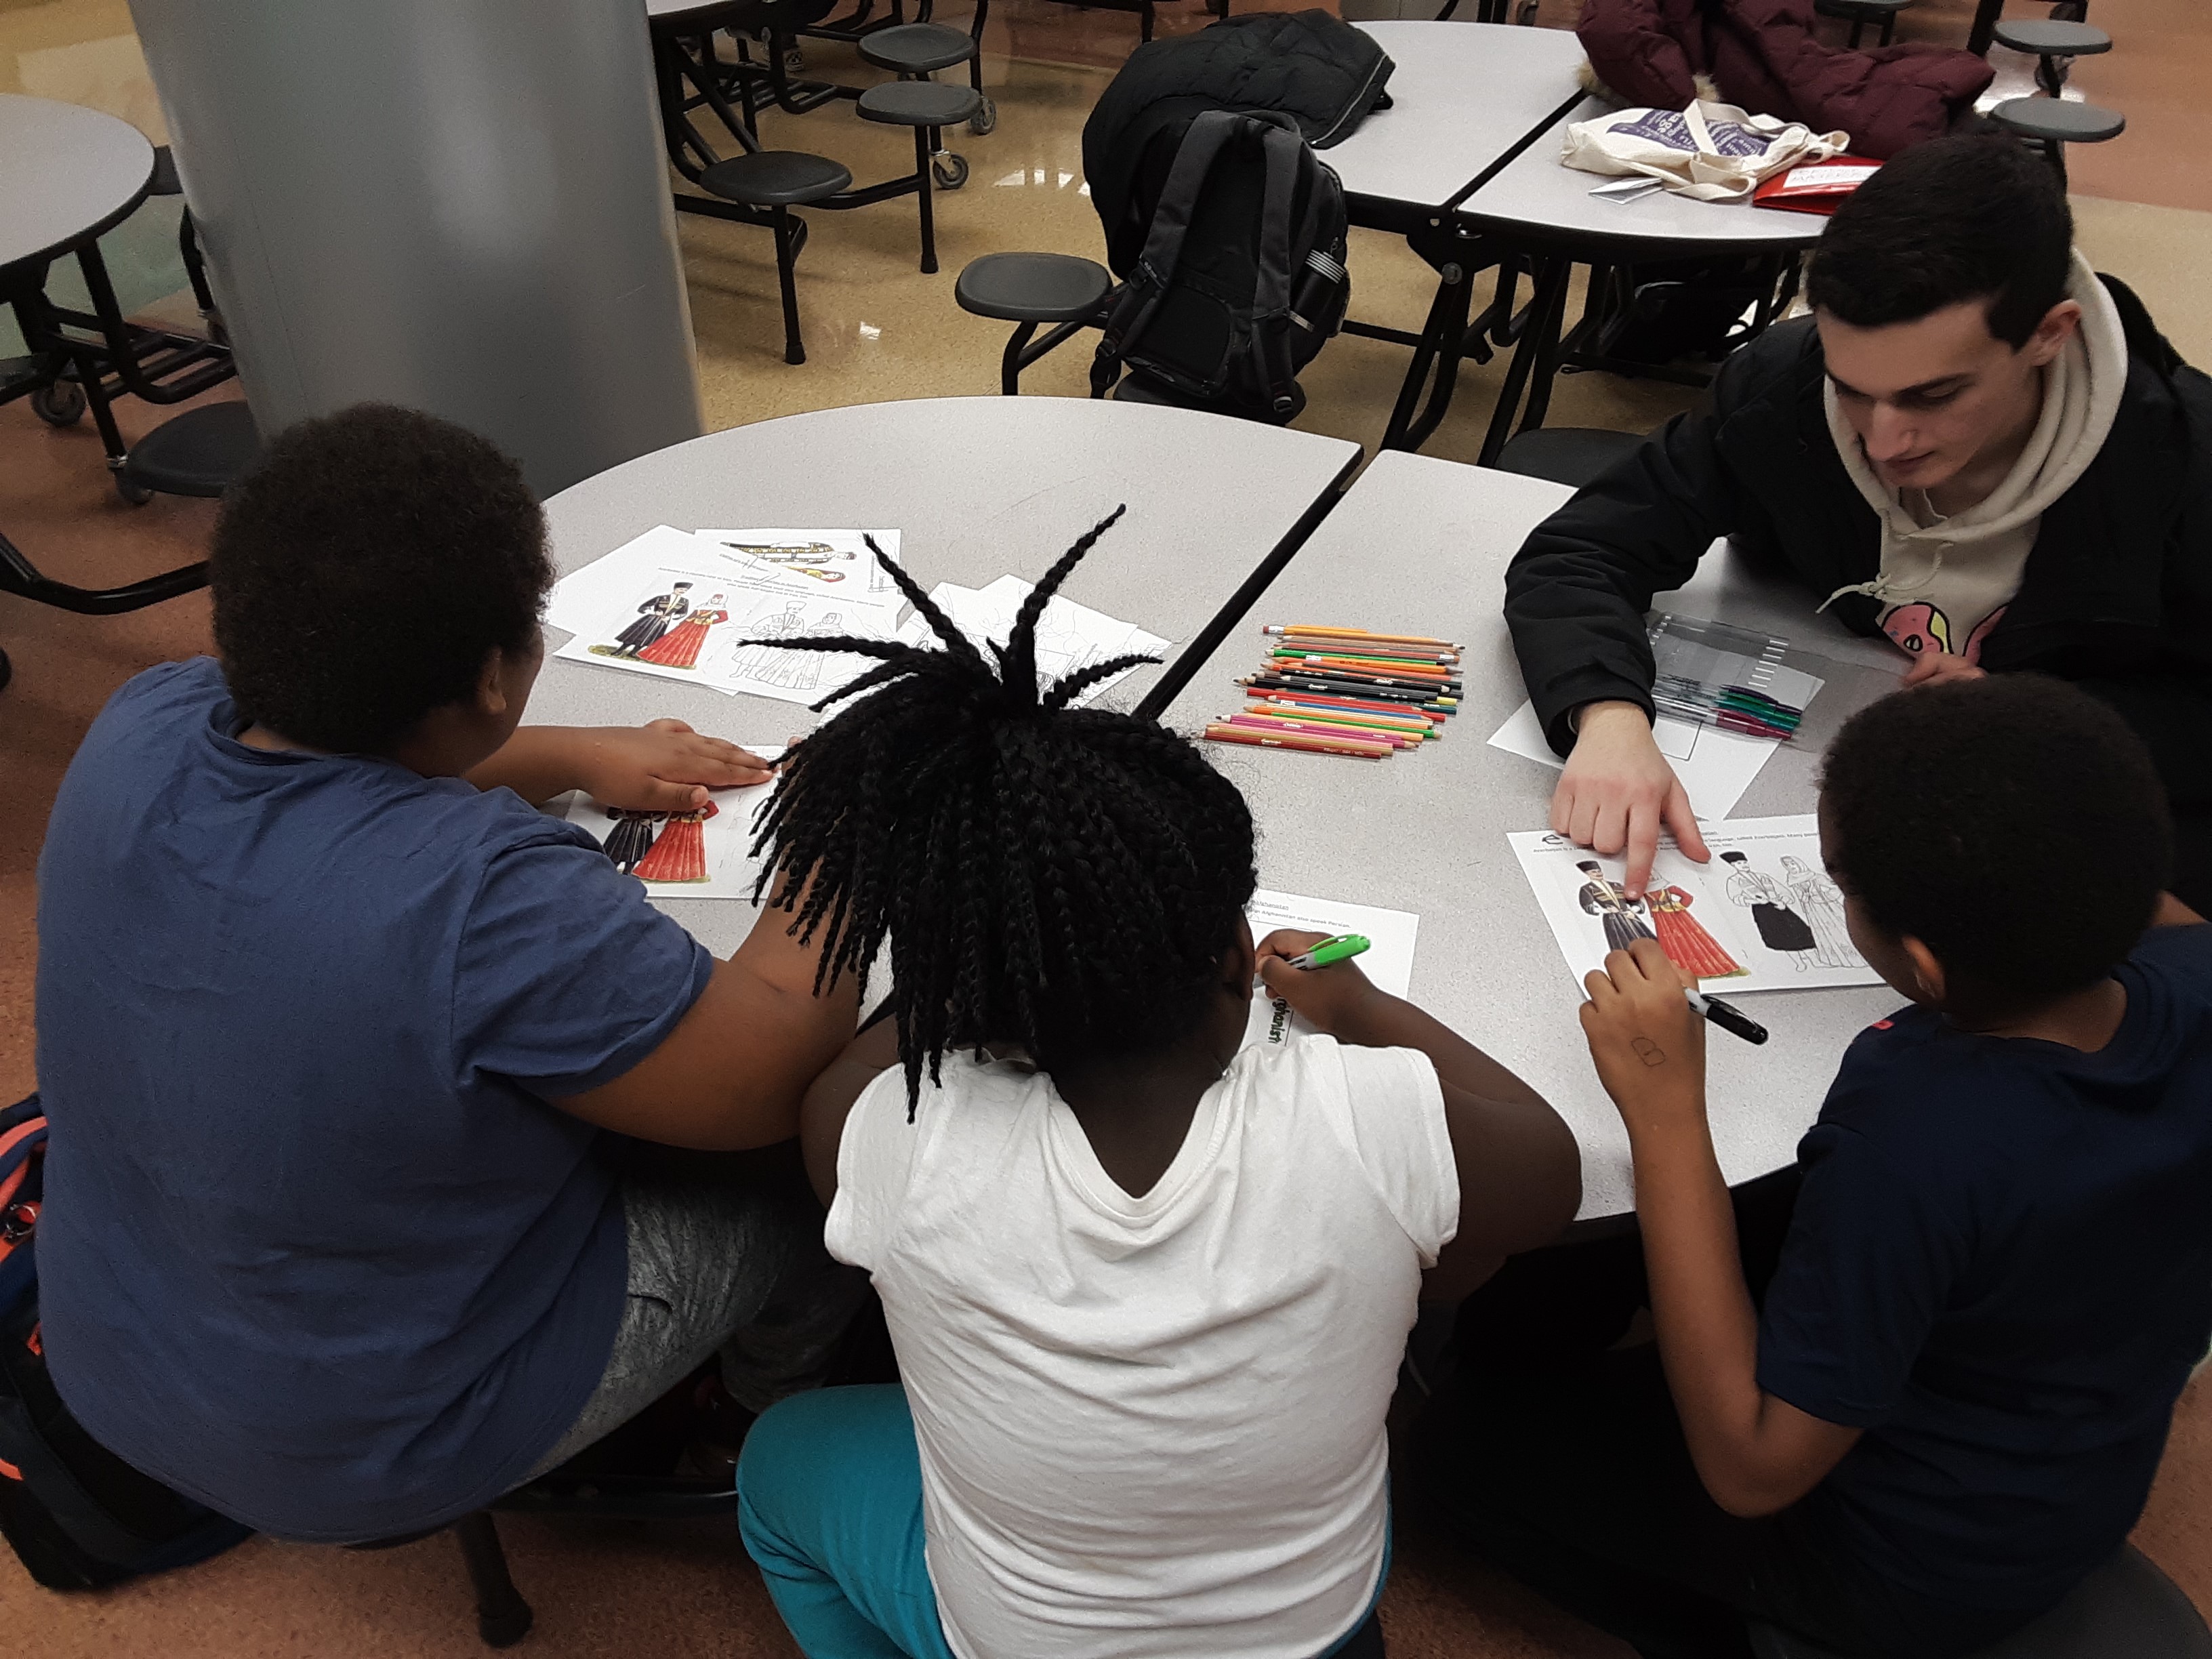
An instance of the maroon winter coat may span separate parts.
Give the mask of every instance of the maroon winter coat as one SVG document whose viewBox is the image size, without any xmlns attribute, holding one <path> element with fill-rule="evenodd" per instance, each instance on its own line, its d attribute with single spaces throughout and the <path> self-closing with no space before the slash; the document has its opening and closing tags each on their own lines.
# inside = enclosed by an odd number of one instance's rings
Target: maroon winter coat
<svg viewBox="0 0 2212 1659">
<path fill-rule="evenodd" d="M 1961 50 L 1904 44 L 1862 52 L 1828 46 L 1815 33 L 1811 0 L 1587 0 L 1577 31 L 1600 81 L 1628 104 L 1681 109 L 1696 96 L 1692 76 L 1708 73 L 1726 100 L 1753 112 L 1801 122 L 1817 131 L 1846 131 L 1854 153 L 1884 160 L 1914 143 L 1941 136 L 1989 83 L 1994 72 L 1982 58 Z"/>
</svg>

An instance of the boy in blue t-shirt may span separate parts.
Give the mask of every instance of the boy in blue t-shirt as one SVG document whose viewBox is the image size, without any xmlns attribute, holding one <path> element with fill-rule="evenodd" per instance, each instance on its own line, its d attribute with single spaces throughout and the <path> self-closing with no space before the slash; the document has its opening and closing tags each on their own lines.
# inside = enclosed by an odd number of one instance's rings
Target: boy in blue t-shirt
<svg viewBox="0 0 2212 1659">
<path fill-rule="evenodd" d="M 2146 1501 L 2179 1394 L 2212 1336 L 2212 927 L 2165 893 L 2172 848 L 2162 792 L 2142 744 L 2111 709 L 2058 681 L 2015 675 L 1904 690 L 1859 713 L 1832 745 L 1821 793 L 1822 846 L 1858 951 L 1912 1005 L 1856 1038 L 1799 1154 L 1793 1213 L 1772 1227 L 1776 1180 L 1729 1193 L 1705 1121 L 1703 1030 L 1662 951 L 1641 940 L 1589 976 L 1583 1021 L 1597 1067 L 1628 1128 L 1635 1169 L 1642 1272 L 1657 1350 L 1614 1346 L 1626 1320 L 1589 1327 L 1581 1354 L 1504 1355 L 1496 1309 L 1471 1305 L 1460 1386 L 1431 1408 L 1429 1486 L 1480 1552 L 1650 1656 L 1747 1656 L 1747 1619 L 1784 1626 L 1842 1653 L 1930 1659 L 1984 1647 L 2050 1608 L 2121 1547 Z"/>
<path fill-rule="evenodd" d="M 44 1341 L 62 1398 L 92 1437 L 152 1476 L 258 1528 L 308 1540 L 353 1541 L 433 1528 L 479 1506 L 616 1427 L 723 1345 L 726 1377 L 757 1408 L 818 1359 L 852 1303 L 819 1243 L 820 1212 L 769 1174 L 732 1176 L 694 1157 L 654 1176 L 628 1138 L 709 1152 L 763 1146 L 792 1137 L 802 1091 L 853 1034 L 854 991 L 813 994 L 819 949 L 793 938 L 776 913 L 718 963 L 576 829 L 535 805 L 575 787 L 613 805 L 678 810 L 766 775 L 757 757 L 667 720 L 639 730 L 516 728 L 543 655 L 538 617 L 552 578 L 542 514 L 512 461 L 460 428 L 394 407 L 363 406 L 289 429 L 224 501 L 210 563 L 220 659 L 157 666 L 125 684 L 95 721 L 58 793 L 40 865 L 38 1068 L 52 1131 L 39 1249 Z"/>
</svg>

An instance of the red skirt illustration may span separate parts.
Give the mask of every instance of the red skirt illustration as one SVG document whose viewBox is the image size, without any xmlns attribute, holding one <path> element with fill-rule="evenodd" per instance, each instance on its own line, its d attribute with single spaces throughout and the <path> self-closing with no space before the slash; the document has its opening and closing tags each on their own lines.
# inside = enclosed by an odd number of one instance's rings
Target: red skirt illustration
<svg viewBox="0 0 2212 1659">
<path fill-rule="evenodd" d="M 1694 899 L 1686 890 L 1672 885 L 1647 892 L 1645 900 L 1659 943 L 1670 961 L 1701 979 L 1742 975 L 1749 971 L 1734 960 L 1687 911 Z"/>
<path fill-rule="evenodd" d="M 635 660 L 673 668 L 695 669 L 709 628 L 726 619 L 728 613 L 717 608 L 696 611 L 636 655 Z"/>
<path fill-rule="evenodd" d="M 699 811 L 672 817 L 631 873 L 647 883 L 705 883 L 711 878 L 707 866 L 703 826 L 706 818 L 716 815 L 718 809 L 711 802 Z"/>
</svg>

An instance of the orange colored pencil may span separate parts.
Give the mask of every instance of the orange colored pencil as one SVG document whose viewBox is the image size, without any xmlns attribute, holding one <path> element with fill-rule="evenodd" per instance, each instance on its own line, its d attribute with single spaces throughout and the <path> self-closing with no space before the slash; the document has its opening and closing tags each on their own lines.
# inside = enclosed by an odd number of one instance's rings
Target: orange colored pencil
<svg viewBox="0 0 2212 1659">
<path fill-rule="evenodd" d="M 1216 721 L 1206 727 L 1204 736 L 1207 740 L 1287 749 L 1368 759 L 1383 759 L 1395 752 L 1395 744 L 1378 741 L 1372 743 L 1346 738 L 1328 738 L 1293 732 L 1273 732 L 1255 727 Z"/>
<path fill-rule="evenodd" d="M 1273 635 L 1346 639 L 1355 638 L 1378 644 L 1386 643 L 1431 647 L 1439 649 L 1458 650 L 1464 648 L 1456 642 L 1425 636 L 1371 632 L 1365 629 L 1304 624 L 1269 625 L 1261 631 Z"/>
<path fill-rule="evenodd" d="M 1407 721 L 1351 710 L 1334 710 L 1299 707 L 1256 701 L 1245 706 L 1243 714 L 1275 720 L 1317 721 L 1331 726 L 1371 729 L 1426 741 L 1436 731 L 1433 725 L 1423 718 Z"/>
<path fill-rule="evenodd" d="M 1330 738 L 1349 738 L 1358 741 L 1380 743 L 1396 749 L 1419 748 L 1426 739 L 1421 733 L 1387 732 L 1379 728 L 1354 728 L 1344 723 L 1322 720 L 1304 720 L 1272 713 L 1256 714 L 1249 713 L 1216 717 L 1218 723 L 1275 732 L 1295 732 Z"/>
<path fill-rule="evenodd" d="M 1443 684 L 1457 678 L 1457 675 L 1440 665 L 1417 663 L 1384 662 L 1375 659 L 1308 654 L 1302 659 L 1309 672 L 1317 672 L 1328 667 L 1390 678 L 1419 678 Z"/>
</svg>

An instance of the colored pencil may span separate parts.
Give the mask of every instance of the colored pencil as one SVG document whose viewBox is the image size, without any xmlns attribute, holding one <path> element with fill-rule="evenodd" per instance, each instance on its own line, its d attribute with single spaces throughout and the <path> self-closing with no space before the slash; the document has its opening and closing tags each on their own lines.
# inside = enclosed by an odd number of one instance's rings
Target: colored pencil
<svg viewBox="0 0 2212 1659">
<path fill-rule="evenodd" d="M 1421 741 L 1437 735 L 1436 726 L 1425 719 L 1402 720 L 1364 711 L 1316 708 L 1294 704 L 1262 701 L 1248 703 L 1242 712 L 1247 714 L 1271 719 L 1318 722 L 1326 725 L 1386 732 Z"/>
<path fill-rule="evenodd" d="M 1240 681 L 1243 684 L 1276 690 L 1315 691 L 1429 707 L 1449 711 L 1456 708 L 1456 699 L 1441 696 L 1432 692 L 1385 686 L 1337 677 L 1265 672 Z"/>
<path fill-rule="evenodd" d="M 1278 652 L 1270 654 L 1272 660 L 1304 664 L 1316 670 L 1340 668 L 1358 672 L 1388 674 L 1458 684 L 1457 672 L 1443 665 L 1375 658 L 1314 653 Z"/>
<path fill-rule="evenodd" d="M 1348 738 L 1325 737 L 1291 732 L 1273 732 L 1255 727 L 1218 722 L 1208 725 L 1203 735 L 1206 740 L 1279 748 L 1367 759 L 1386 758 L 1396 751 L 1395 744 L 1370 743 Z"/>
<path fill-rule="evenodd" d="M 1389 732 L 1380 728 L 1352 726 L 1326 720 L 1295 719 L 1268 712 L 1255 714 L 1248 712 L 1215 717 L 1215 723 L 1279 732 L 1299 732 L 1328 738 L 1347 738 L 1364 742 L 1380 742 L 1398 749 L 1419 748 L 1425 739 L 1421 734 Z"/>
<path fill-rule="evenodd" d="M 1372 641 L 1415 645 L 1455 650 L 1462 648 L 1456 642 L 1424 636 L 1376 632 L 1365 629 L 1310 624 L 1267 625 L 1262 631 L 1272 635 L 1300 635 L 1336 638 L 1358 638 Z"/>
<path fill-rule="evenodd" d="M 1355 712 L 1373 712 L 1389 716 L 1417 717 L 1438 726 L 1449 718 L 1449 710 L 1412 703 L 1383 702 L 1336 694 L 1249 687 L 1248 696 L 1293 705 Z"/>
<path fill-rule="evenodd" d="M 1431 697 L 1456 695 L 1444 682 L 1413 675 L 1391 675 L 1371 673 L 1334 665 L 1307 667 L 1267 666 L 1262 672 L 1334 679 L 1352 684 L 1415 690 Z"/>
<path fill-rule="evenodd" d="M 1300 636 L 1284 639 L 1269 648 L 1272 655 L 1335 655 L 1382 662 L 1397 662 L 1442 667 L 1455 667 L 1462 659 L 1457 653 L 1419 651 L 1411 647 L 1368 648 L 1361 641 L 1327 641 Z"/>
</svg>

